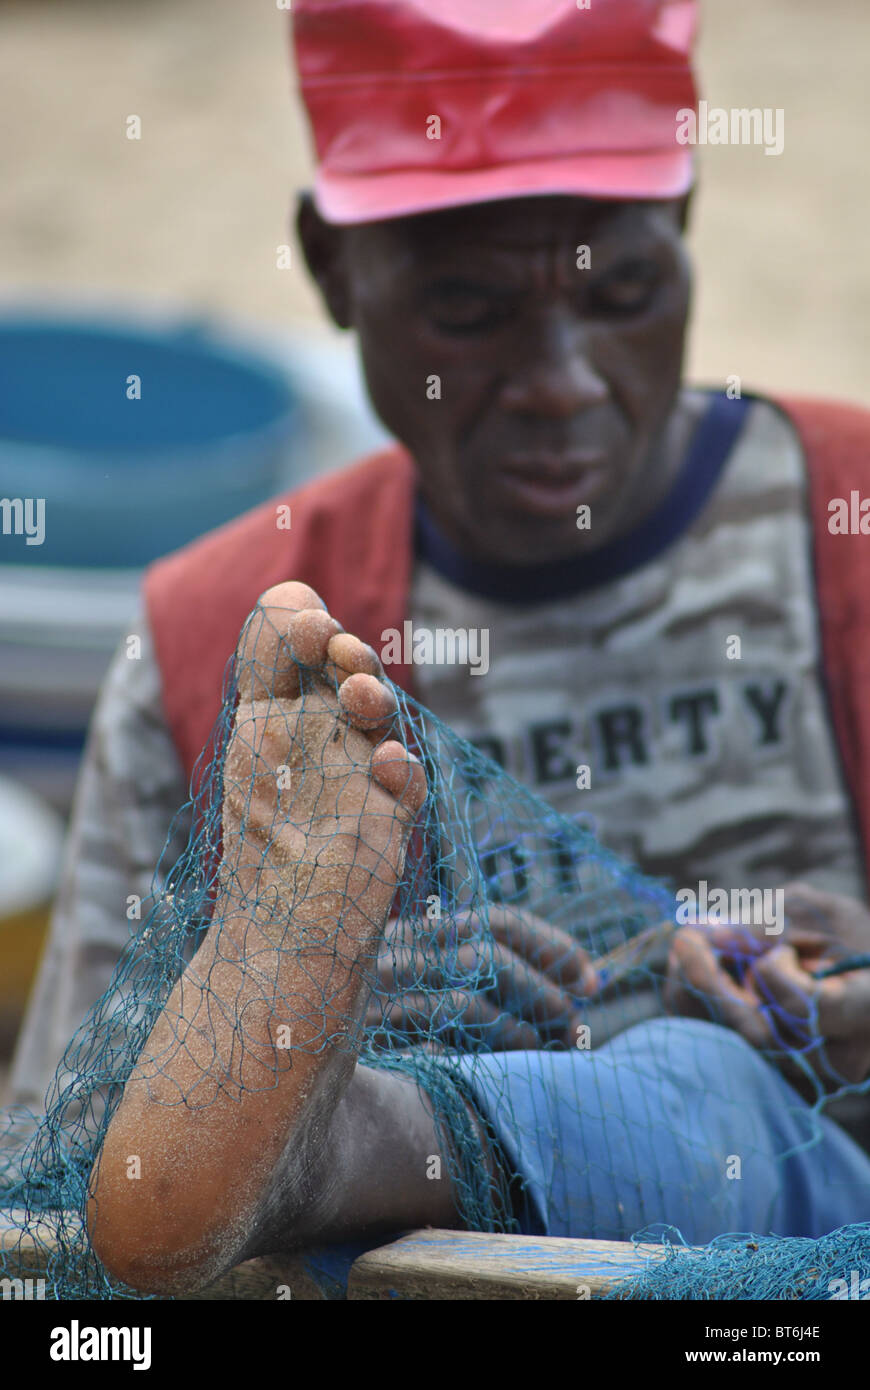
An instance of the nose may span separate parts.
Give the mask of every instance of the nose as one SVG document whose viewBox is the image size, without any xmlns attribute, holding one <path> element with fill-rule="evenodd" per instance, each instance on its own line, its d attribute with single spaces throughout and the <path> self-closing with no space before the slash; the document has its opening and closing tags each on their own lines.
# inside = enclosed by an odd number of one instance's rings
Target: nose
<svg viewBox="0 0 870 1390">
<path fill-rule="evenodd" d="M 565 418 L 606 402 L 610 394 L 606 382 L 591 362 L 588 335 L 573 316 L 555 313 L 547 315 L 538 332 L 523 334 L 522 357 L 505 382 L 500 395 L 503 409 L 516 413 Z"/>
</svg>

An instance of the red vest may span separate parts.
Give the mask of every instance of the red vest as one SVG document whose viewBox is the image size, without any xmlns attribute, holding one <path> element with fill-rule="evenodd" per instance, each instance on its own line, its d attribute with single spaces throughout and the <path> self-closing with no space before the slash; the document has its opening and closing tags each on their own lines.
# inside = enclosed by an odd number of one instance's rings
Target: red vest
<svg viewBox="0 0 870 1390">
<path fill-rule="evenodd" d="M 313 586 L 345 628 L 380 650 L 383 629 L 400 629 L 406 617 L 412 569 L 413 464 L 405 449 L 395 446 L 265 504 L 150 566 L 143 587 L 162 680 L 164 711 L 186 775 L 190 776 L 220 711 L 223 673 L 246 617 L 267 587 L 292 578 Z M 856 490 L 870 497 L 870 412 L 849 405 L 790 399 L 779 403 L 800 434 L 808 471 L 815 574 L 825 682 L 846 780 L 855 804 L 866 863 L 870 867 L 870 536 L 830 534 L 828 502 Z M 390 678 L 411 694 L 411 673 L 408 667 L 390 666 Z M 291 529 L 278 529 L 278 507 L 291 506 Z"/>
</svg>

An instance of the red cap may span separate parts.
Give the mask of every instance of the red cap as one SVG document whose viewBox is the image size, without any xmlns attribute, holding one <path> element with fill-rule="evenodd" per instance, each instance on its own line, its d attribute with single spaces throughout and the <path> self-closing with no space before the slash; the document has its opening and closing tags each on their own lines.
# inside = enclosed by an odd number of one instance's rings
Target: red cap
<svg viewBox="0 0 870 1390">
<path fill-rule="evenodd" d="M 578 0 L 293 0 L 292 16 L 297 63 L 318 161 L 314 196 L 322 216 L 334 223 L 365 222 L 493 199 L 550 193 L 633 199 L 677 197 L 692 183 L 692 150 L 676 141 L 677 111 L 695 106 L 696 94 L 690 66 L 697 0 L 588 0 L 588 9 Z"/>
</svg>

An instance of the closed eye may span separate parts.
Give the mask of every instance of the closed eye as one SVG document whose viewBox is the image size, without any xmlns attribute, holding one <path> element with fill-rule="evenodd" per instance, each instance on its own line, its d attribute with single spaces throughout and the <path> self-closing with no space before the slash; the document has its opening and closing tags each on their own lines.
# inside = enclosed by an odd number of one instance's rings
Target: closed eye
<svg viewBox="0 0 870 1390">
<path fill-rule="evenodd" d="M 489 330 L 505 321 L 510 311 L 509 301 L 504 292 L 472 282 L 457 280 L 444 280 L 427 286 L 423 293 L 424 311 L 436 328 L 449 333 L 471 333 Z"/>
<path fill-rule="evenodd" d="M 633 261 L 618 265 L 591 288 L 589 298 L 590 306 L 593 310 L 621 314 L 641 313 L 651 303 L 660 282 L 660 271 L 655 263 L 643 261 Z"/>
</svg>

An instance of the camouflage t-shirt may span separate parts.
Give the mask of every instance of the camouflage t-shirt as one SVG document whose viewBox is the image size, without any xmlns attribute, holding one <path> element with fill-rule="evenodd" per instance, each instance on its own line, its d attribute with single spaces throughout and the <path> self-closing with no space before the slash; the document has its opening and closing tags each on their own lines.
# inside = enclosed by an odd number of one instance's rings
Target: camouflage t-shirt
<svg viewBox="0 0 870 1390">
<path fill-rule="evenodd" d="M 469 637 L 451 653 L 471 660 L 414 665 L 420 701 L 565 815 L 592 824 L 603 842 L 651 874 L 666 876 L 678 887 L 773 888 L 798 875 L 821 887 L 866 898 L 863 861 L 823 691 L 804 467 L 798 439 L 786 418 L 765 401 L 745 401 L 733 444 L 720 462 L 722 398 L 714 398 L 680 478 L 655 515 L 627 541 L 555 576 L 564 589 L 561 597 L 530 603 L 513 599 L 513 576 L 481 565 L 461 566 L 443 543 L 427 544 L 414 572 L 411 608 L 419 629 L 468 629 Z M 547 571 L 541 583 L 530 572 L 526 587 L 547 589 Z M 708 492 L 699 496 L 698 476 L 706 470 Z M 671 539 L 692 507 L 697 515 Z M 506 580 L 510 598 L 495 596 Z"/>
</svg>

